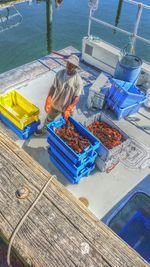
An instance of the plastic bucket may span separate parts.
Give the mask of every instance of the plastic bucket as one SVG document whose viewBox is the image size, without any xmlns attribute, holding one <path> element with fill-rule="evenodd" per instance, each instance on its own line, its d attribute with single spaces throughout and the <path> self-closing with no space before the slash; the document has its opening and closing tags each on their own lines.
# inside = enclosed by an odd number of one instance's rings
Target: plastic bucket
<svg viewBox="0 0 150 267">
<path fill-rule="evenodd" d="M 136 83 L 137 80 L 140 73 L 142 64 L 142 60 L 138 57 L 133 55 L 127 54 L 129 55 L 125 55 L 120 61 L 118 61 L 115 71 L 114 78 L 117 79 L 129 82 Z"/>
</svg>

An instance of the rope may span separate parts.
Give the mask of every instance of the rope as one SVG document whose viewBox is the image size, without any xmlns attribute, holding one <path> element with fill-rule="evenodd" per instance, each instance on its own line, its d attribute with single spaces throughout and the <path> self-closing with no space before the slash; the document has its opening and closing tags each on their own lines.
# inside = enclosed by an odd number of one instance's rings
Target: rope
<svg viewBox="0 0 150 267">
<path fill-rule="evenodd" d="M 55 179 L 56 177 L 54 174 L 53 177 L 52 175 L 48 181 L 47 181 L 42 190 L 32 204 L 25 214 L 20 221 L 17 226 L 10 239 L 10 240 L 7 253 L 7 261 L 8 267 L 13 267 L 10 262 L 10 257 L 12 245 L 13 242 L 17 233 L 20 229 L 24 222 L 28 216 L 29 214 L 40 199 L 47 188 L 47 187 L 54 177 Z"/>
<path fill-rule="evenodd" d="M 94 11 L 98 9 L 99 0 L 89 0 L 88 3 L 88 5 L 90 8 L 91 9 Z"/>
<path fill-rule="evenodd" d="M 135 50 L 133 47 L 131 52 L 132 42 L 132 38 L 129 38 L 129 42 L 121 49 L 120 54 L 120 59 L 124 56 L 128 54 L 136 55 L 135 54 Z"/>
</svg>

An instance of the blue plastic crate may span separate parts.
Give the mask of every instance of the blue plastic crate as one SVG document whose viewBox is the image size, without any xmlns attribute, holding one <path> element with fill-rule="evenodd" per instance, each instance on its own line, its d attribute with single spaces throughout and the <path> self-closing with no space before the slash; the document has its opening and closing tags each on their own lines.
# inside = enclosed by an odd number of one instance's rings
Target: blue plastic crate
<svg viewBox="0 0 150 267">
<path fill-rule="evenodd" d="M 145 215 L 140 212 L 137 212 L 131 219 L 122 229 L 118 234 L 121 238 L 137 251 L 143 258 L 149 262 L 150 262 L 150 217 L 146 217 Z"/>
<path fill-rule="evenodd" d="M 51 151 L 49 151 L 50 160 L 52 161 L 52 162 L 63 174 L 72 184 L 78 184 L 80 182 L 81 178 L 82 178 L 89 175 L 94 169 L 95 168 L 95 164 L 91 164 L 91 166 L 87 167 L 86 167 L 80 171 L 80 172 L 77 176 L 72 174 L 59 160 L 56 156 L 55 157 Z"/>
<path fill-rule="evenodd" d="M 142 101 L 133 105 L 131 105 L 125 108 L 121 108 L 117 106 L 114 107 L 113 103 L 109 98 L 107 101 L 107 106 L 111 108 L 115 112 L 117 119 L 126 118 L 124 117 L 130 116 L 130 115 L 138 112 L 142 105 L 145 101 L 145 100 Z"/>
<path fill-rule="evenodd" d="M 140 102 L 146 100 L 146 94 L 133 84 L 129 82 L 125 82 L 120 80 L 114 79 L 113 79 L 112 83 L 112 87 L 110 88 L 109 93 L 107 96 L 107 100 L 109 100 L 113 102 L 113 107 L 117 106 L 121 108 L 124 108 L 129 106 Z"/>
<path fill-rule="evenodd" d="M 47 125 L 48 137 L 47 142 L 48 140 L 48 143 L 56 145 L 59 149 L 61 151 L 70 158 L 71 161 L 75 164 L 80 164 L 88 157 L 92 157 L 94 154 L 95 150 L 99 147 L 100 143 L 100 141 L 91 133 L 80 123 L 75 120 L 75 119 L 71 117 L 69 118 L 70 122 L 74 124 L 76 130 L 83 136 L 87 138 L 91 143 L 89 147 L 85 148 L 85 150 L 81 153 L 77 153 L 62 140 L 55 132 L 55 128 L 58 128 L 63 127 L 63 126 L 66 122 L 62 116 L 60 119 L 54 121 Z"/>
<path fill-rule="evenodd" d="M 69 158 L 63 153 L 54 145 L 51 145 L 48 149 L 48 153 L 51 153 L 59 159 L 59 160 L 73 175 L 78 176 L 82 170 L 86 167 L 90 166 L 95 160 L 97 156 L 97 154 L 95 151 L 94 154 L 92 157 L 85 158 L 85 162 L 84 160 L 79 166 L 77 166 L 71 162 Z"/>
<path fill-rule="evenodd" d="M 39 122 L 34 122 L 25 127 L 25 129 L 23 130 L 21 130 L 16 126 L 8 119 L 0 113 L 0 120 L 6 125 L 21 139 L 28 139 L 30 135 L 34 133 L 37 129 L 37 128 L 40 124 L 40 120 L 37 121 Z"/>
</svg>

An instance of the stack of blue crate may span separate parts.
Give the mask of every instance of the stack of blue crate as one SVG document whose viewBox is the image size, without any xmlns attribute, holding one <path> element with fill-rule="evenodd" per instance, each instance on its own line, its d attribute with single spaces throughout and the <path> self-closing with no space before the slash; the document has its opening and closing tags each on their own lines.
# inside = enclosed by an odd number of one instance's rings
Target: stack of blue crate
<svg viewBox="0 0 150 267">
<path fill-rule="evenodd" d="M 90 143 L 91 143 L 89 147 L 86 147 L 82 153 L 77 153 L 70 147 L 55 133 L 55 129 L 63 127 L 66 122 L 62 116 L 61 118 L 52 122 L 47 125 L 48 136 L 47 140 L 50 145 L 48 149 L 48 154 L 49 152 L 50 159 L 54 164 L 64 175 L 71 183 L 79 183 L 80 179 L 85 176 L 88 176 L 95 167 L 95 163 L 94 163 L 97 156 L 97 152 L 96 151 L 100 144 L 100 141 L 84 127 L 81 123 L 77 122 L 74 118 L 70 117 L 69 119 L 70 121 L 74 126 L 77 132 L 81 134 L 83 136 L 89 139 Z"/>
<path fill-rule="evenodd" d="M 16 90 L 12 90 L 2 95 L 0 95 L 0 120 L 8 127 L 21 139 L 26 139 L 37 130 L 39 123 L 40 125 L 39 114 L 40 112 L 38 107 L 37 107 L 17 91 Z"/>
<path fill-rule="evenodd" d="M 117 117 L 117 119 L 120 119 L 128 116 L 134 113 L 138 112 L 141 106 L 146 100 L 146 94 L 143 92 L 136 86 L 132 83 L 123 81 L 121 80 L 113 79 L 112 81 L 112 85 L 107 96 L 107 101 L 106 99 L 107 105 L 107 107 L 111 108 L 115 113 Z"/>
<path fill-rule="evenodd" d="M 33 122 L 27 125 L 24 129 L 20 129 L 13 123 L 1 113 L 0 114 L 0 120 L 10 129 L 21 139 L 25 140 L 29 138 L 31 134 L 32 135 L 35 131 L 36 132 L 37 129 L 40 124 L 40 120 L 36 121 Z"/>
</svg>

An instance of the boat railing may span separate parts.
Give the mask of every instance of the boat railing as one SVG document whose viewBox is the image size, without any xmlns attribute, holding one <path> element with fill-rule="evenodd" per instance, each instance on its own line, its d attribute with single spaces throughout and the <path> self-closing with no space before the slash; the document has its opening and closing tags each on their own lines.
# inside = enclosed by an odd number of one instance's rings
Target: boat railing
<svg viewBox="0 0 150 267">
<path fill-rule="evenodd" d="M 0 33 L 13 28 L 16 27 L 22 23 L 23 18 L 21 14 L 15 5 L 12 5 L 8 8 L 7 6 L 6 10 L 6 14 L 2 15 L 0 15 Z"/>
<path fill-rule="evenodd" d="M 19 10 L 17 6 L 17 4 L 20 4 L 26 2 L 32 3 L 32 0 L 9 0 L 5 1 L 0 1 L 0 33 L 18 26 L 22 23 L 23 19 L 23 17 Z"/>
<path fill-rule="evenodd" d="M 0 10 L 2 10 L 10 7 L 15 5 L 27 2 L 32 3 L 33 0 L 6 0 L 4 1 L 0 1 Z"/>
<path fill-rule="evenodd" d="M 137 13 L 134 26 L 133 32 L 130 32 L 128 31 L 113 25 L 109 23 L 99 19 L 93 16 L 93 15 L 95 11 L 98 7 L 99 0 L 89 0 L 90 13 L 89 16 L 88 32 L 88 36 L 92 35 L 91 34 L 91 25 L 92 21 L 96 21 L 95 22 L 105 26 L 119 32 L 121 32 L 131 37 L 131 51 L 133 51 L 135 46 L 136 41 L 137 39 L 149 44 L 150 44 L 150 40 L 140 36 L 138 34 L 139 25 L 141 20 L 141 17 L 143 9 L 145 9 L 150 10 L 150 6 L 136 1 L 130 0 L 123 0 L 123 2 L 125 2 L 129 4 L 136 5 L 137 7 Z"/>
</svg>

